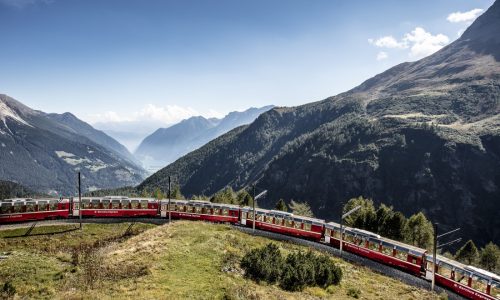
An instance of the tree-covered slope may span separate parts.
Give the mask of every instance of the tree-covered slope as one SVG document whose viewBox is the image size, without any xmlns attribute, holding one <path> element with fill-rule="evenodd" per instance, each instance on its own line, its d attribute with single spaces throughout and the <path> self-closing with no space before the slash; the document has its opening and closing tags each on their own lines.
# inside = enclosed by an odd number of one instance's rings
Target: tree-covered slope
<svg viewBox="0 0 500 300">
<path fill-rule="evenodd" d="M 490 241 L 500 242 L 500 160 L 500 39 L 496 33 L 500 30 L 500 2 L 496 1 L 493 6 L 473 23 L 461 38 L 434 54 L 419 61 L 400 64 L 366 81 L 354 89 L 322 101 L 292 108 L 276 108 L 262 115 L 250 125 L 238 128 L 181 158 L 144 181 L 138 188 L 166 187 L 167 176 L 171 175 L 179 182 L 184 194 L 211 194 L 228 185 L 238 189 L 253 184 L 269 190 L 268 198 L 260 201 L 261 206 L 272 207 L 279 198 L 308 201 L 316 215 L 323 218 L 338 220 L 341 204 L 350 198 L 361 195 L 374 198 L 375 202 L 387 203 L 408 214 L 423 210 L 431 219 L 441 223 L 442 228 L 462 227 L 462 238 L 473 238 L 481 244 Z"/>
</svg>

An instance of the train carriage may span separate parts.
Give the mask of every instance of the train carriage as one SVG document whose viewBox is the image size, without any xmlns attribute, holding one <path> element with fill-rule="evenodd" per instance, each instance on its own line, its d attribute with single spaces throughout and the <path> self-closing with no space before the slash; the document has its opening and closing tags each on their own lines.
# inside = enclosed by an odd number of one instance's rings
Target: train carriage
<svg viewBox="0 0 500 300">
<path fill-rule="evenodd" d="M 69 213 L 69 199 L 23 199 L 17 198 L 15 199 L 8 199 L 0 201 L 0 224 L 17 222 L 41 220 L 48 219 L 67 218 Z"/>
<path fill-rule="evenodd" d="M 177 219 L 200 220 L 215 222 L 219 222 L 238 223 L 239 219 L 239 206 L 235 205 L 207 202 L 209 201 L 187 200 L 171 200 L 170 208 L 168 204 L 168 200 L 161 200 L 161 211 L 160 213 L 161 217 L 168 217 L 169 208 L 170 210 L 171 218 Z"/>
<path fill-rule="evenodd" d="M 348 227 L 343 227 L 343 249 L 347 251 L 360 255 L 385 264 L 393 266 L 411 273 L 415 275 L 420 276 L 423 270 L 422 265 L 425 258 L 426 250 L 389 239 L 381 237 L 380 235 L 364 230 Z M 335 247 L 339 248 L 340 244 L 340 225 L 333 222 L 325 224 L 325 241 Z"/>
<path fill-rule="evenodd" d="M 321 240 L 324 226 L 324 220 L 299 216 L 296 216 L 290 213 L 280 211 L 272 210 L 256 209 L 255 227 L 260 229 L 288 235 L 295 236 L 312 240 L 319 241 Z M 241 216 L 240 216 L 242 225 L 253 227 L 253 209 L 248 207 L 241 208 Z"/>
<path fill-rule="evenodd" d="M 83 197 L 80 205 L 78 199 L 74 199 L 72 205 L 72 215 L 74 216 L 91 217 L 156 217 L 158 213 L 158 205 L 157 201 L 151 198 L 132 198 L 117 196 L 110 196 L 106 197 Z"/>
</svg>

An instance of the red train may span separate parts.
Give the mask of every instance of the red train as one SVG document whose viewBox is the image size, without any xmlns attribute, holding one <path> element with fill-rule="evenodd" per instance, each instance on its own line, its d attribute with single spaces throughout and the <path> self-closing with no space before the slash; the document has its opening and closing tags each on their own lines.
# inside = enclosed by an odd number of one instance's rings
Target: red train
<svg viewBox="0 0 500 300">
<path fill-rule="evenodd" d="M 169 213 L 173 219 L 183 219 L 230 223 L 253 227 L 253 208 L 203 201 L 171 200 L 170 207 L 167 200 L 158 200 L 146 198 L 131 198 L 116 196 L 106 197 L 83 197 L 80 205 L 78 199 L 12 199 L 0 201 L 0 224 L 48 219 L 81 217 L 152 217 L 167 218 Z M 432 258 L 426 250 L 382 237 L 372 232 L 350 227 L 343 227 L 343 250 L 395 267 L 428 280 L 432 279 Z M 500 276 L 472 266 L 468 266 L 438 255 L 436 267 L 436 283 L 470 299 L 500 299 Z M 255 227 L 259 229 L 283 234 L 325 243 L 338 248 L 340 244 L 340 225 L 332 222 L 326 223 L 324 220 L 299 216 L 280 211 L 255 209 Z"/>
</svg>

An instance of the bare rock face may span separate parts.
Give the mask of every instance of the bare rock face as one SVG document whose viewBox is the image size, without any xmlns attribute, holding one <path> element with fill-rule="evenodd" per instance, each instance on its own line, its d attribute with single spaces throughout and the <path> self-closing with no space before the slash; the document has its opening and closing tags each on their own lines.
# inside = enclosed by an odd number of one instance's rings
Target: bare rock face
<svg viewBox="0 0 500 300">
<path fill-rule="evenodd" d="M 164 184 L 168 175 L 174 176 L 180 181 L 183 192 L 187 194 L 211 194 L 228 185 L 239 188 L 254 184 L 269 190 L 268 197 L 260 202 L 261 206 L 272 207 L 279 198 L 308 201 L 317 217 L 337 221 L 342 202 L 360 195 L 391 205 L 407 214 L 423 211 L 443 228 L 462 227 L 462 238 L 473 238 L 481 244 L 489 241 L 500 242 L 500 87 L 500 2 L 496 1 L 491 8 L 476 20 L 459 39 L 432 55 L 415 62 L 400 64 L 366 81 L 354 89 L 322 101 L 291 108 L 275 108 L 263 114 L 248 126 L 236 129 L 182 158 L 153 175 L 141 184 L 139 189 Z"/>
<path fill-rule="evenodd" d="M 103 188 L 117 187 L 136 184 L 144 178 L 145 171 L 134 162 L 130 153 L 120 144 L 102 132 L 94 129 L 89 125 L 68 113 L 60 115 L 54 114 L 48 114 L 33 110 L 19 102 L 5 95 L 0 95 L 0 179 L 7 180 L 19 183 L 33 190 L 44 193 L 63 194 L 73 194 L 76 190 L 76 177 L 79 170 L 82 174 L 83 190 L 89 190 Z"/>
</svg>

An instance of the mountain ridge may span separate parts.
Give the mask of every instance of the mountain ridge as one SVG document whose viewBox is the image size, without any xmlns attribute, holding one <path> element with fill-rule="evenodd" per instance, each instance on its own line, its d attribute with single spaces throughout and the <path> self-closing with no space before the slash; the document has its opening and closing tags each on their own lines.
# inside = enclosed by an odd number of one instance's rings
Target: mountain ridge
<svg viewBox="0 0 500 300">
<path fill-rule="evenodd" d="M 6 180 L 17 182 L 31 189 L 47 193 L 74 193 L 76 186 L 76 174 L 79 170 L 82 174 L 84 190 L 124 186 L 139 182 L 144 177 L 144 170 L 116 151 L 109 145 L 103 145 L 95 141 L 102 139 L 113 144 L 114 140 L 101 132 L 93 129 L 86 123 L 69 114 L 49 114 L 31 109 L 20 102 L 4 94 L 0 94 L 2 122 L 0 122 L 0 178 Z M 71 122 L 60 122 L 60 118 L 70 118 Z M 82 134 L 77 133 L 81 128 L 87 128 Z"/>
<path fill-rule="evenodd" d="M 251 123 L 259 114 L 272 108 L 274 106 L 266 106 L 259 108 L 250 108 L 241 112 L 231 112 L 221 119 L 211 118 L 205 118 L 201 116 L 192 117 L 166 128 L 160 128 L 145 138 L 138 147 L 134 154 L 146 164 L 159 165 L 165 166 L 185 154 L 202 146 L 211 140 L 232 129 L 241 125 Z"/>
</svg>

